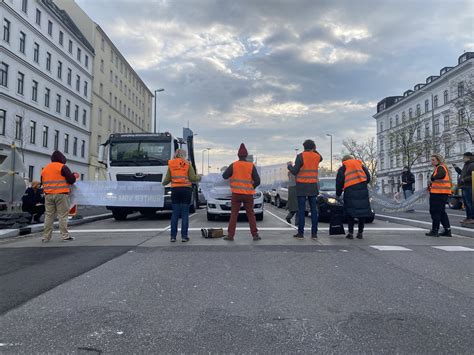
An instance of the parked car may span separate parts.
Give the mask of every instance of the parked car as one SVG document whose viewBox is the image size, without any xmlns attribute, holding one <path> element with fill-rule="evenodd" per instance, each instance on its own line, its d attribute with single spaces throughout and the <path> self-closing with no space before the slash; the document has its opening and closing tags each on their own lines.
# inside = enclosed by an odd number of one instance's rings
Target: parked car
<svg viewBox="0 0 474 355">
<path fill-rule="evenodd" d="M 277 207 L 282 208 L 286 206 L 288 199 L 288 186 L 284 185 L 276 189 L 272 190 L 271 199 L 271 203 Z"/>
<path fill-rule="evenodd" d="M 273 191 L 269 190 L 268 191 L 264 191 L 263 194 L 264 202 L 267 203 L 271 203 L 272 197 L 271 192 Z"/>
<path fill-rule="evenodd" d="M 209 221 L 218 219 L 218 218 L 223 216 L 230 217 L 231 211 L 231 192 L 230 187 L 215 187 L 215 194 L 212 198 L 208 198 L 207 203 L 207 218 Z M 256 217 L 257 221 L 262 221 L 264 216 L 264 194 L 260 191 L 257 190 L 254 196 L 254 210 Z M 245 211 L 243 205 L 238 213 L 244 215 Z"/>
<path fill-rule="evenodd" d="M 201 188 L 199 186 L 198 193 L 198 200 L 199 206 L 207 205 L 206 204 L 207 202 L 205 197 L 203 193 L 202 192 Z"/>
</svg>

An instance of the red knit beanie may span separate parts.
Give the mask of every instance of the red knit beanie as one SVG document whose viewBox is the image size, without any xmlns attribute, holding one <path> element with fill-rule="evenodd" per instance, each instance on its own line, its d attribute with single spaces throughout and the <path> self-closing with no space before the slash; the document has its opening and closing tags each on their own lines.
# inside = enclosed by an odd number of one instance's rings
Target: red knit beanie
<svg viewBox="0 0 474 355">
<path fill-rule="evenodd" d="M 238 157 L 240 158 L 244 158 L 248 156 L 248 152 L 244 144 L 245 143 L 241 143 L 240 147 L 238 151 Z"/>
</svg>

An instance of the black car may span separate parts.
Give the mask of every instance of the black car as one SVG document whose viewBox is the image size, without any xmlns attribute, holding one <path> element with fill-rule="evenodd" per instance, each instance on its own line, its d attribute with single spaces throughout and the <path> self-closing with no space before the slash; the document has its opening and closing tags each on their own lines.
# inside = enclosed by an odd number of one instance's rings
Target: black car
<svg viewBox="0 0 474 355">
<path fill-rule="evenodd" d="M 328 222 L 330 219 L 331 214 L 339 212 L 339 213 L 343 213 L 343 199 L 336 196 L 336 179 L 333 177 L 327 177 L 325 178 L 320 178 L 319 183 L 320 192 L 317 198 L 318 217 L 319 221 Z M 372 209 L 372 215 L 364 222 L 369 223 L 373 223 L 375 216 L 375 214 Z"/>
</svg>

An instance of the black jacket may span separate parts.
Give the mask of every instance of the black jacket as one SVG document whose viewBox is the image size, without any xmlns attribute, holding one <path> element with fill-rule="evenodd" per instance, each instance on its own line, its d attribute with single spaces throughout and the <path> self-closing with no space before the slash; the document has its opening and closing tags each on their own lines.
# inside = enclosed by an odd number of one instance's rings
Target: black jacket
<svg viewBox="0 0 474 355">
<path fill-rule="evenodd" d="M 463 168 L 455 167 L 456 173 L 460 174 L 459 183 L 458 187 L 462 187 L 464 186 L 468 187 L 472 186 L 472 173 L 474 170 L 474 161 L 470 159 L 470 161 L 465 162 Z"/>
<path fill-rule="evenodd" d="M 317 196 L 319 193 L 319 186 L 317 183 L 313 184 L 309 183 L 300 183 L 296 182 L 296 190 L 297 196 Z M 294 166 L 288 166 L 288 169 L 295 177 L 299 172 L 304 163 L 303 158 L 303 154 L 301 153 L 296 157 Z M 320 157 L 320 163 L 323 159 L 319 152 L 315 151 Z"/>
<path fill-rule="evenodd" d="M 409 171 L 402 173 L 402 183 L 406 183 L 407 184 L 402 184 L 402 188 L 404 191 L 409 190 L 413 190 L 413 183 L 415 183 L 415 179 L 414 174 Z"/>
<path fill-rule="evenodd" d="M 37 203 L 38 204 L 44 204 L 45 202 L 44 198 L 43 191 L 42 189 L 38 189 L 35 191 L 32 187 L 28 187 L 25 193 L 22 198 L 22 210 L 26 212 L 33 210 Z"/>
<path fill-rule="evenodd" d="M 254 164 L 252 172 L 252 179 L 254 183 L 254 188 L 255 188 L 260 185 L 261 182 L 260 177 L 256 168 Z M 231 164 L 224 172 L 222 176 L 226 180 L 232 177 L 233 173 L 233 164 Z M 240 161 L 246 161 L 246 159 L 245 158 L 241 158 Z"/>
<path fill-rule="evenodd" d="M 346 215 L 350 216 L 354 218 L 368 217 L 372 217 L 372 210 L 370 204 L 368 188 L 368 183 L 370 183 L 371 177 L 367 168 L 363 165 L 363 169 L 367 177 L 367 181 L 350 186 L 344 190 L 344 208 Z M 345 179 L 345 166 L 343 165 L 338 171 L 336 179 L 336 195 L 340 196 L 342 195 Z"/>
</svg>

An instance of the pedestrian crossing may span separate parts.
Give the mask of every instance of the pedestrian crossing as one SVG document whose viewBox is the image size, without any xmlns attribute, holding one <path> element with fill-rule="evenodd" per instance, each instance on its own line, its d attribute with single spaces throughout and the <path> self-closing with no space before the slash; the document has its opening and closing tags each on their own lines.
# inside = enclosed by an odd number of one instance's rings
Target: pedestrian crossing
<svg viewBox="0 0 474 355">
<path fill-rule="evenodd" d="M 452 245 L 448 246 L 428 246 L 431 248 L 443 251 L 450 252 L 474 252 L 474 248 L 467 247 L 463 246 L 459 246 Z M 371 245 L 368 247 L 375 249 L 379 251 L 412 251 L 414 250 L 407 247 L 392 245 Z"/>
</svg>

